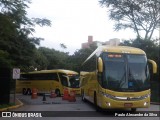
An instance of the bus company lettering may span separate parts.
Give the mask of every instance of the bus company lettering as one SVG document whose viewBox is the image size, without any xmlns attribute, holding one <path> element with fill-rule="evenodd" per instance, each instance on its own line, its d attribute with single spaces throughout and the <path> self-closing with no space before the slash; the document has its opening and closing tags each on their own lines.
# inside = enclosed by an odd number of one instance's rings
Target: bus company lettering
<svg viewBox="0 0 160 120">
<path fill-rule="evenodd" d="M 28 117 L 42 117 L 41 113 L 28 113 Z"/>
<path fill-rule="evenodd" d="M 13 112 L 11 117 L 42 117 L 42 114 L 40 113 L 21 113 Z"/>
</svg>

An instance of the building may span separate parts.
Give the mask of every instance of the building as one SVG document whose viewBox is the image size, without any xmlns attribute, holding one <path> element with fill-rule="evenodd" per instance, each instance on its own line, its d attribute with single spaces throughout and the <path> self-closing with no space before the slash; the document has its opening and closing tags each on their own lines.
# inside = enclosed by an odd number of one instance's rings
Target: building
<svg viewBox="0 0 160 120">
<path fill-rule="evenodd" d="M 84 43 L 82 43 L 81 47 L 82 49 L 86 48 L 90 48 L 89 47 L 91 44 L 95 44 L 96 46 L 105 45 L 114 46 L 118 46 L 120 43 L 120 39 L 116 38 L 110 39 L 109 41 L 103 42 L 97 41 L 93 41 L 93 36 L 88 36 L 88 42 Z"/>
<path fill-rule="evenodd" d="M 110 39 L 109 41 L 104 42 L 103 46 L 104 45 L 115 46 L 118 46 L 120 43 L 120 39 L 116 38 L 112 38 L 114 39 Z"/>
<path fill-rule="evenodd" d="M 81 48 L 84 49 L 85 48 L 89 48 L 90 45 L 94 43 L 93 40 L 93 36 L 88 36 L 88 42 L 84 43 L 83 42 Z"/>
</svg>

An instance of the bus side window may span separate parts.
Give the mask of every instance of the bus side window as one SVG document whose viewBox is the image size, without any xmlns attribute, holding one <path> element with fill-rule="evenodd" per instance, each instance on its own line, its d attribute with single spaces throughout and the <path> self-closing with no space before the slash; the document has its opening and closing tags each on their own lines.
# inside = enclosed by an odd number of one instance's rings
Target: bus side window
<svg viewBox="0 0 160 120">
<path fill-rule="evenodd" d="M 21 74 L 20 77 L 19 81 L 20 80 L 29 80 L 29 76 L 26 74 Z"/>
<path fill-rule="evenodd" d="M 59 81 L 57 73 L 52 73 L 51 77 L 52 75 L 51 79 L 52 77 L 52 80 L 57 81 Z"/>
</svg>

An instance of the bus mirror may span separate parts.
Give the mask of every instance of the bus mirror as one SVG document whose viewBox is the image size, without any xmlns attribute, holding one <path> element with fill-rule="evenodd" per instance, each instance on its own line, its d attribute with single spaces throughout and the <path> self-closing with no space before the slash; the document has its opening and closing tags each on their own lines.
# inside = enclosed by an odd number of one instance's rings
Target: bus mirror
<svg viewBox="0 0 160 120">
<path fill-rule="evenodd" d="M 148 59 L 148 62 L 152 64 L 153 69 L 153 73 L 157 73 L 157 65 L 155 61 Z"/>
<path fill-rule="evenodd" d="M 103 72 L 103 63 L 102 58 L 99 57 L 98 60 L 98 72 Z"/>
</svg>

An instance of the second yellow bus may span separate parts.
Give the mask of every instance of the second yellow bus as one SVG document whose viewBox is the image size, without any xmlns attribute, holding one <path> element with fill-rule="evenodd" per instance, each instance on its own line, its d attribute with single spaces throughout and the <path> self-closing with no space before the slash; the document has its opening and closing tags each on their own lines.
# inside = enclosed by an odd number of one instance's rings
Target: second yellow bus
<svg viewBox="0 0 160 120">
<path fill-rule="evenodd" d="M 21 75 L 20 79 L 16 81 L 16 91 L 17 93 L 21 93 L 25 95 L 27 94 L 31 94 L 32 90 L 32 88 L 34 88 L 38 89 L 38 93 L 49 93 L 53 90 L 55 90 L 55 94 L 56 92 L 57 96 L 61 96 L 63 93 L 64 88 L 66 88 L 70 90 L 73 90 L 77 93 L 75 94 L 80 94 L 79 81 L 79 74 L 77 72 L 69 70 L 57 69 L 53 70 L 46 70 L 36 71 L 25 73 L 21 73 Z"/>
</svg>

